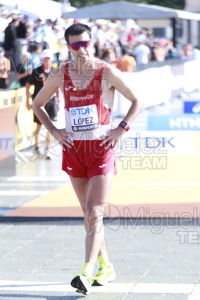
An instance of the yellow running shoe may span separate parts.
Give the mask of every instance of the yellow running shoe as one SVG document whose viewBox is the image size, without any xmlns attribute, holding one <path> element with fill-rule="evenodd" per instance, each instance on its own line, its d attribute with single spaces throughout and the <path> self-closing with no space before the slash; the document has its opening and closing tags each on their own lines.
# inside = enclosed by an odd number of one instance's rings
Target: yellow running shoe
<svg viewBox="0 0 200 300">
<path fill-rule="evenodd" d="M 116 279 L 116 273 L 112 264 L 110 262 L 109 266 L 104 267 L 100 266 L 98 271 L 96 275 L 92 278 L 92 286 L 103 286 Z"/>
</svg>

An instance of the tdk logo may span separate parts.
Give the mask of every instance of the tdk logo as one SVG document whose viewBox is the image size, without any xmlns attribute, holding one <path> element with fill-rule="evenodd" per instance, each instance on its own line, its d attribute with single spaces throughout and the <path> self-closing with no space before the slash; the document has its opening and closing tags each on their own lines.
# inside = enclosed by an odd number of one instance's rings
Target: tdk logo
<svg viewBox="0 0 200 300">
<path fill-rule="evenodd" d="M 74 109 L 71 110 L 71 115 L 75 116 L 76 115 L 83 115 L 88 114 L 88 115 L 92 113 L 94 113 L 94 107 L 92 106 L 88 107 L 90 106 L 86 107 L 78 107 Z"/>
<path fill-rule="evenodd" d="M 170 128 L 175 129 L 200 129 L 200 118 L 195 118 L 189 117 L 191 118 L 183 117 L 179 117 L 175 118 L 170 118 L 169 120 L 169 124 Z"/>
</svg>

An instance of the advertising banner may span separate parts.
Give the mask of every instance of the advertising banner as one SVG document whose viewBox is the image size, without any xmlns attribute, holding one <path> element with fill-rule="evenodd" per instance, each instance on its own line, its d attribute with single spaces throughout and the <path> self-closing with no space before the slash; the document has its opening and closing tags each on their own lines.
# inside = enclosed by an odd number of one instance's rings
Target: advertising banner
<svg viewBox="0 0 200 300">
<path fill-rule="evenodd" d="M 195 155 L 195 139 L 194 132 L 166 131 L 143 131 L 137 133 L 132 136 L 127 134 L 122 137 L 124 138 L 120 140 L 117 145 L 116 152 L 115 150 L 116 155 L 120 156 L 124 155 L 125 156 L 157 156 L 180 155 Z"/>
<path fill-rule="evenodd" d="M 184 101 L 184 107 L 183 109 L 184 113 L 189 114 L 187 113 L 192 114 L 200 114 L 200 101 L 196 101 L 198 100 L 194 101 Z"/>
<path fill-rule="evenodd" d="M 13 91 L 7 91 L 5 92 L 1 92 L 0 113 L 0 160 L 2 160 L 11 156 L 15 156 L 15 92 Z"/>
<path fill-rule="evenodd" d="M 11 176 L 15 174 L 15 99 L 14 95 L 15 95 L 14 91 L 10 91 L 8 92 L 1 92 L 0 113 L 0 177 L 2 177 Z"/>
<path fill-rule="evenodd" d="M 35 141 L 33 135 L 35 128 L 35 124 L 33 121 L 33 111 L 28 111 L 26 107 L 26 99 L 25 88 L 21 88 L 16 91 L 16 125 L 15 129 L 16 139 L 16 151 L 22 150 L 28 148 L 33 145 L 34 145 Z"/>
<path fill-rule="evenodd" d="M 183 114 L 179 114 L 177 115 L 152 115 L 148 116 L 148 130 L 154 130 L 152 131 L 158 130 L 158 131 L 162 130 L 167 131 L 165 130 L 186 131 L 200 131 L 200 115 L 189 114 L 185 115 Z"/>
</svg>

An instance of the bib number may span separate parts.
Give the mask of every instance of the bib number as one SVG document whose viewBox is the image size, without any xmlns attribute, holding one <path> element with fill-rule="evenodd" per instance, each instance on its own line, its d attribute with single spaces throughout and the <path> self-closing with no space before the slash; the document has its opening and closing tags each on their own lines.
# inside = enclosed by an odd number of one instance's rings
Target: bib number
<svg viewBox="0 0 200 300">
<path fill-rule="evenodd" d="M 81 131 L 85 131 L 92 130 L 98 128 L 99 124 L 98 123 L 98 117 L 97 108 L 95 104 L 92 104 L 92 105 L 77 107 L 69 108 L 70 118 L 72 129 L 75 132 Z"/>
</svg>

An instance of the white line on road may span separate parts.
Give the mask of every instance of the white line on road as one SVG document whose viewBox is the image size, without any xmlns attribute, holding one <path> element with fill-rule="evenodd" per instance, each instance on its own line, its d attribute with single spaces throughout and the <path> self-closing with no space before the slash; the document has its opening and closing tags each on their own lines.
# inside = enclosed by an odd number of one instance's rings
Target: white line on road
<svg viewBox="0 0 200 300">
<path fill-rule="evenodd" d="M 91 293 L 125 293 L 148 294 L 181 294 L 196 295 L 195 290 L 199 291 L 200 285 L 190 284 L 179 284 L 157 283 L 110 283 L 109 285 L 102 287 L 91 287 Z M 18 291 L 32 291 L 47 292 L 51 291 L 62 292 L 74 292 L 74 290 L 69 283 L 59 282 L 42 282 L 8 281 L 0 281 L 0 291 L 11 291 L 9 292 Z M 198 299 L 191 296 L 191 300 Z"/>
</svg>

